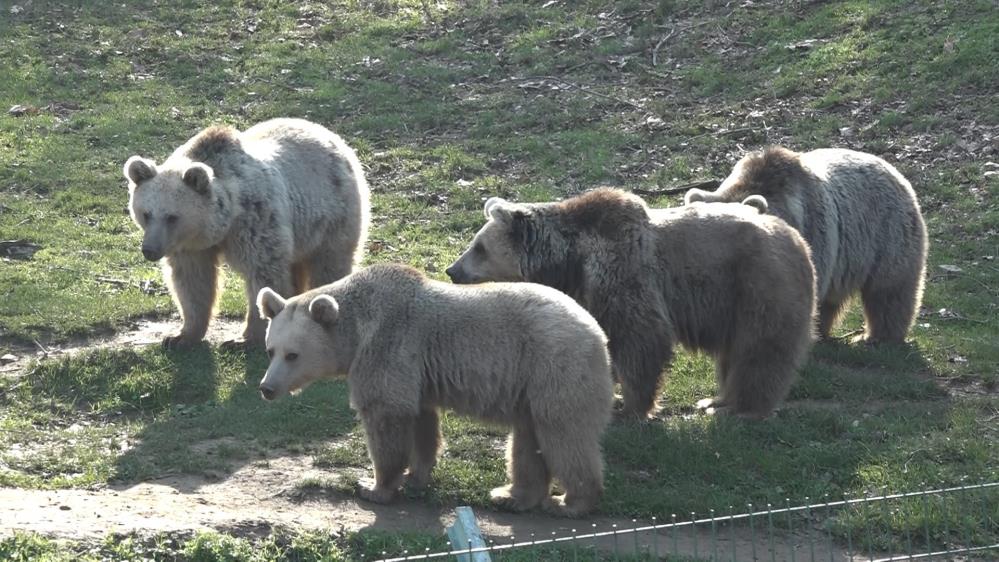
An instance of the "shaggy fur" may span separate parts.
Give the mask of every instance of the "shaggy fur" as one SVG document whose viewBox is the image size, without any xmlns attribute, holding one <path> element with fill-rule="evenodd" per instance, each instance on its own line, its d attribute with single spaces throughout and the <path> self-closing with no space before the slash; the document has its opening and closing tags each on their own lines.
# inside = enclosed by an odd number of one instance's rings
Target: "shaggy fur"
<svg viewBox="0 0 999 562">
<path fill-rule="evenodd" d="M 244 340 L 257 344 L 263 343 L 265 323 L 253 312 L 254 300 L 261 287 L 269 286 L 289 296 L 348 275 L 362 256 L 368 221 L 368 190 L 362 169 L 353 151 L 336 135 L 321 126 L 299 119 L 275 119 L 257 125 L 241 133 L 229 127 L 209 127 L 188 141 L 161 164 L 134 155 L 123 167 L 129 183 L 131 215 L 144 232 L 142 251 L 147 259 L 159 260 L 165 256 L 164 274 L 184 321 L 180 333 L 163 340 L 166 346 L 179 346 L 199 342 L 206 333 L 218 295 L 218 267 L 224 260 L 245 279 L 248 304 Z"/>
<path fill-rule="evenodd" d="M 541 505 L 562 515 L 577 516 L 595 509 L 603 489 L 600 438 L 609 420 L 612 400 L 610 365 L 605 336 L 594 318 L 563 293 L 538 285 L 505 283 L 466 288 L 429 280 L 406 266 L 378 265 L 363 269 L 340 281 L 286 301 L 270 290 L 260 292 L 260 314 L 271 319 L 265 344 L 272 359 L 259 389 L 268 400 L 300 389 L 319 377 L 347 376 L 351 403 L 364 424 L 375 475 L 375 486 L 359 490 L 369 500 L 386 503 L 395 497 L 408 466 L 407 484 L 421 488 L 429 482 L 440 444 L 438 409 L 447 408 L 466 416 L 513 427 L 508 446 L 508 470 L 512 485 L 492 491 L 495 503 L 508 509 L 525 510 Z M 549 497 L 553 477 L 566 492 L 563 498 Z"/>
<path fill-rule="evenodd" d="M 757 207 L 739 204 L 704 204 L 675 209 L 649 210 L 639 198 L 619 190 L 596 190 L 560 203 L 514 204 L 494 198 L 486 203 L 487 224 L 478 232 L 470 248 L 446 271 L 455 283 L 475 283 L 496 279 L 540 282 L 566 292 L 593 314 L 607 335 L 617 377 L 622 385 L 625 414 L 644 417 L 654 409 L 663 367 L 670 361 L 676 343 L 714 355 L 720 392 L 717 398 L 700 402 L 702 407 L 754 417 L 765 417 L 782 401 L 810 344 L 814 302 L 814 276 L 806 245 L 799 235 L 779 218 L 760 215 Z"/>
<path fill-rule="evenodd" d="M 818 330 L 822 337 L 828 337 L 849 298 L 859 291 L 864 305 L 867 342 L 901 343 L 910 329 L 921 302 L 927 252 L 927 235 L 915 193 L 907 180 L 890 164 L 872 155 L 843 149 L 822 149 L 800 154 L 777 146 L 744 157 L 715 192 L 690 190 L 685 201 L 738 201 L 755 194 L 766 198 L 771 213 L 785 220 L 799 231 L 810 245 L 817 277 L 819 310 Z"/>
</svg>

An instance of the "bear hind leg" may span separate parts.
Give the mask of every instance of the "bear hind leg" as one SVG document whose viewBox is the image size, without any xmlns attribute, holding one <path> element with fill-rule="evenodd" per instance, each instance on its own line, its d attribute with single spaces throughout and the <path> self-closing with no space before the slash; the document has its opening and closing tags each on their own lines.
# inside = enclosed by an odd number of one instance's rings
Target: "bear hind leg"
<svg viewBox="0 0 999 562">
<path fill-rule="evenodd" d="M 770 346 L 762 345 L 747 352 L 732 354 L 728 361 L 729 369 L 722 394 L 725 398 L 723 406 L 714 410 L 718 413 L 729 413 L 742 417 L 761 419 L 768 417 L 786 396 L 797 371 L 797 367 L 807 347 L 807 341 L 796 349 L 783 346 Z"/>
<path fill-rule="evenodd" d="M 830 338 L 831 332 L 837 325 L 841 317 L 845 307 L 845 301 L 838 299 L 828 298 L 818 305 L 818 334 L 819 338 L 824 340 Z"/>
<path fill-rule="evenodd" d="M 308 290 L 312 287 L 310 273 L 310 266 L 305 262 L 297 262 L 292 265 L 292 281 L 294 294 L 297 295 L 302 293 Z"/>
<path fill-rule="evenodd" d="M 361 416 L 366 435 L 369 455 L 374 466 L 374 485 L 359 482 L 357 493 L 361 498 L 377 503 L 388 503 L 394 500 L 403 482 L 404 472 L 409 462 L 414 440 L 414 416 L 397 415 L 380 412 L 362 412 Z"/>
<path fill-rule="evenodd" d="M 353 268 L 353 255 L 348 253 L 331 251 L 322 251 L 310 258 L 307 263 L 310 281 L 309 289 L 332 283 L 350 274 Z"/>
<path fill-rule="evenodd" d="M 535 431 L 529 423 L 515 425 L 508 442 L 507 452 L 508 472 L 511 481 L 510 485 L 494 489 L 491 493 L 491 501 L 498 507 L 513 511 L 524 511 L 539 506 L 549 495 L 551 477 L 542 455 Z"/>
<path fill-rule="evenodd" d="M 912 278 L 890 286 L 876 287 L 869 281 L 861 291 L 866 325 L 864 339 L 869 344 L 885 343 L 898 344 L 904 343 L 905 338 L 915 318 L 917 307 L 921 299 L 921 278 L 914 275 Z"/>
<path fill-rule="evenodd" d="M 646 419 L 655 413 L 657 406 L 657 401 L 661 388 L 663 366 L 671 360 L 672 351 L 661 352 L 664 347 L 648 346 L 638 346 L 634 349 L 624 348 L 614 355 L 614 366 L 620 380 L 624 404 L 622 417 L 637 419 Z"/>
<path fill-rule="evenodd" d="M 695 405 L 697 409 L 702 410 L 709 414 L 713 414 L 717 411 L 721 411 L 726 407 L 729 400 L 727 393 L 729 390 L 729 384 L 728 379 L 732 372 L 731 366 L 727 355 L 723 354 L 717 358 L 715 367 L 718 392 L 716 396 L 699 400 Z"/>
<path fill-rule="evenodd" d="M 581 427 L 559 431 L 543 427 L 537 430 L 538 438 L 544 460 L 552 475 L 565 491 L 565 495 L 547 498 L 544 506 L 546 510 L 560 516 L 571 517 L 580 517 L 594 510 L 598 505 L 603 493 L 603 467 L 599 439 L 599 430 L 586 428 L 584 423 Z"/>
<path fill-rule="evenodd" d="M 414 439 L 409 468 L 405 483 L 408 488 L 421 489 L 429 484 L 432 471 L 436 464 L 441 441 L 438 411 L 434 408 L 428 408 L 422 410 L 416 420 L 414 428 Z"/>
<path fill-rule="evenodd" d="M 281 267 L 271 268 L 271 272 L 265 274 L 259 273 L 247 278 L 245 286 L 246 291 L 247 307 L 243 337 L 243 343 L 251 345 L 263 346 L 266 333 L 267 321 L 261 318 L 256 308 L 256 299 L 259 291 L 265 287 L 269 287 L 283 297 L 288 298 L 294 295 L 295 288 L 292 275 L 292 268 L 289 264 Z M 230 347 L 239 342 L 227 342 Z"/>
</svg>

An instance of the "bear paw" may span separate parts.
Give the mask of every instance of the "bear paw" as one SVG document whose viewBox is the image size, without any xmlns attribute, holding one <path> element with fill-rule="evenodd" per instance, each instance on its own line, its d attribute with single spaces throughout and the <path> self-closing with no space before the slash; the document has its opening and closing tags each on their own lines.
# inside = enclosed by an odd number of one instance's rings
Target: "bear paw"
<svg viewBox="0 0 999 562">
<path fill-rule="evenodd" d="M 720 405 L 717 398 L 706 398 L 700 400 L 696 402 L 696 408 L 700 410 L 706 410 L 711 409 L 717 405 Z"/>
<path fill-rule="evenodd" d="M 542 502 L 540 497 L 535 498 L 530 494 L 516 491 L 510 486 L 501 487 L 493 489 L 490 494 L 490 499 L 492 503 L 496 508 L 504 510 L 517 512 L 526 511 L 538 506 Z"/>
<path fill-rule="evenodd" d="M 356 488 L 357 495 L 363 499 L 374 503 L 383 504 L 391 503 L 396 498 L 397 490 L 380 487 L 369 479 L 363 479 L 358 481 Z"/>
<path fill-rule="evenodd" d="M 243 351 L 247 349 L 251 345 L 246 340 L 236 339 L 223 341 L 220 345 L 220 349 L 228 351 Z"/>
<path fill-rule="evenodd" d="M 405 479 L 404 485 L 406 488 L 419 491 L 425 489 L 430 483 L 431 479 L 431 475 L 429 471 L 416 471 L 410 470 Z"/>
<path fill-rule="evenodd" d="M 162 342 L 162 346 L 166 349 L 181 349 L 190 347 L 201 342 L 201 338 L 193 338 L 182 333 L 175 335 L 165 337 Z"/>
</svg>

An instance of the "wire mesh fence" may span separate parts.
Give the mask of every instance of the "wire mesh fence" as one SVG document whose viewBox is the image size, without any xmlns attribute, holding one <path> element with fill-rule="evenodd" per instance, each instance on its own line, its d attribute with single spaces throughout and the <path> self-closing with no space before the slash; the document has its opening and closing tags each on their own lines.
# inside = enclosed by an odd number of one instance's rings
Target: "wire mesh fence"
<svg viewBox="0 0 999 562">
<path fill-rule="evenodd" d="M 798 506 L 786 498 L 778 504 L 732 506 L 723 512 L 672 514 L 664 520 L 654 518 L 647 522 L 632 521 L 630 525 L 609 522 L 604 528 L 589 522 L 564 533 L 553 533 L 549 536 L 512 537 L 485 539 L 485 545 L 456 541 L 446 551 L 383 553 L 382 561 L 449 559 L 473 561 L 492 560 L 583 560 L 766 561 L 777 562 L 935 560 L 999 560 L 999 481 L 894 493 L 874 493 L 852 498 L 805 498 Z"/>
</svg>

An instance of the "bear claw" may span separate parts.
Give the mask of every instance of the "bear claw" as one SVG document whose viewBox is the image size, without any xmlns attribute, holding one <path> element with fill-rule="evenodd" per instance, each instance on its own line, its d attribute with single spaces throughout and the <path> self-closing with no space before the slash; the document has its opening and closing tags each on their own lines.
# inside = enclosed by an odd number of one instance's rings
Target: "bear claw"
<svg viewBox="0 0 999 562">
<path fill-rule="evenodd" d="M 189 347 L 199 342 L 199 341 L 182 334 L 165 337 L 162 341 L 162 346 L 166 349 L 180 349 Z"/>
</svg>

